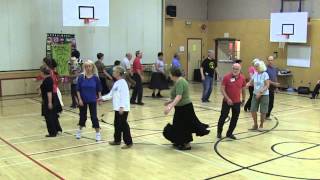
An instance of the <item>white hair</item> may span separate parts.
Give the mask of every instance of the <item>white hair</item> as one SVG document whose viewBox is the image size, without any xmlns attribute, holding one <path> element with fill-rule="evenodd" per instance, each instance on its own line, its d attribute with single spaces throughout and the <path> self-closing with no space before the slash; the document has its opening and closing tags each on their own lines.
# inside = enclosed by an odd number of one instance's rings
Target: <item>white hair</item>
<svg viewBox="0 0 320 180">
<path fill-rule="evenodd" d="M 262 60 L 258 59 L 254 59 L 253 62 L 252 62 L 255 67 L 258 67 L 258 71 L 261 72 L 263 72 L 267 70 L 267 68 L 265 64 Z"/>
</svg>

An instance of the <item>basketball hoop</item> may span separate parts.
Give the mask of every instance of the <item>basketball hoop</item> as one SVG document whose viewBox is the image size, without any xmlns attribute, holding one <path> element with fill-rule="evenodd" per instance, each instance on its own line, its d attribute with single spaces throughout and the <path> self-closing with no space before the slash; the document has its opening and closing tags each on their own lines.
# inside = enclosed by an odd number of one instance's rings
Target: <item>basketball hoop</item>
<svg viewBox="0 0 320 180">
<path fill-rule="evenodd" d="M 278 48 L 280 49 L 284 49 L 286 44 L 289 40 L 290 36 L 290 34 L 281 34 L 281 35 L 285 40 L 281 42 L 279 42 L 279 44 Z"/>
<path fill-rule="evenodd" d="M 83 19 L 84 21 L 85 26 L 86 25 L 90 25 L 90 24 L 95 22 L 96 21 L 100 19 L 89 18 L 85 18 Z"/>
</svg>

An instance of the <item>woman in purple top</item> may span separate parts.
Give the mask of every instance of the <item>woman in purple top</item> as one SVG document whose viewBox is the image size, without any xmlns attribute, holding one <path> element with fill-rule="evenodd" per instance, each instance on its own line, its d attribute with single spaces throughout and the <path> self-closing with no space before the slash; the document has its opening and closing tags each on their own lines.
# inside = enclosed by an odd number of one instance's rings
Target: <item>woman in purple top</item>
<svg viewBox="0 0 320 180">
<path fill-rule="evenodd" d="M 89 105 L 90 114 L 92 123 L 92 127 L 95 128 L 96 132 L 96 141 L 100 141 L 101 139 L 100 129 L 99 122 L 97 116 L 97 98 L 100 105 L 101 93 L 101 84 L 98 75 L 97 69 L 95 65 L 92 60 L 87 60 L 83 65 L 84 73 L 79 76 L 77 84 L 77 94 L 79 101 L 80 118 L 79 123 L 79 129 L 76 134 L 76 138 L 79 139 L 81 138 L 81 129 L 86 126 L 85 125 L 87 118 L 87 108 Z"/>
</svg>

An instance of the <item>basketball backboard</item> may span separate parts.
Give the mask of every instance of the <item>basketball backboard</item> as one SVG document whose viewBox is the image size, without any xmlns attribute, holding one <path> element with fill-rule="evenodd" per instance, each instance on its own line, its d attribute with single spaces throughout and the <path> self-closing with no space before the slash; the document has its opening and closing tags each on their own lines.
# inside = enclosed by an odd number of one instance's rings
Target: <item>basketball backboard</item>
<svg viewBox="0 0 320 180">
<path fill-rule="evenodd" d="M 89 0 L 91 1 L 85 0 L 63 0 L 63 26 L 88 26 L 87 23 L 86 19 L 97 20 L 99 20 L 94 23 L 94 26 L 98 26 L 107 27 L 109 26 L 109 0 Z"/>
<path fill-rule="evenodd" d="M 280 42 L 299 43 L 306 43 L 307 41 L 307 37 L 308 13 L 306 12 L 290 12 L 286 13 L 271 13 L 270 32 L 270 41 L 273 42 Z"/>
</svg>

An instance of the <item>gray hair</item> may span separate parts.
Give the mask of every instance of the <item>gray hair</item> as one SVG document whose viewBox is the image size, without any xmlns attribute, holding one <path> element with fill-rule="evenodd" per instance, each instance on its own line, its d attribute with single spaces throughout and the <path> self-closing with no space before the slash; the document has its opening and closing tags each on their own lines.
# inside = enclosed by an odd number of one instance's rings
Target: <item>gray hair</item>
<svg viewBox="0 0 320 180">
<path fill-rule="evenodd" d="M 123 76 L 125 72 L 125 69 L 121 66 L 118 65 L 113 67 L 113 71 L 115 71 L 119 73 L 121 77 L 122 76 Z"/>
</svg>

